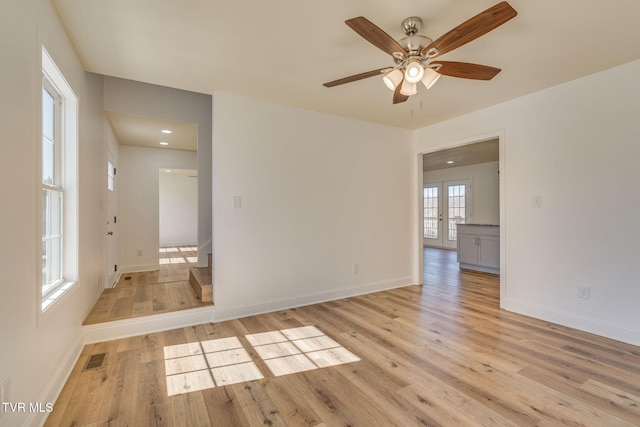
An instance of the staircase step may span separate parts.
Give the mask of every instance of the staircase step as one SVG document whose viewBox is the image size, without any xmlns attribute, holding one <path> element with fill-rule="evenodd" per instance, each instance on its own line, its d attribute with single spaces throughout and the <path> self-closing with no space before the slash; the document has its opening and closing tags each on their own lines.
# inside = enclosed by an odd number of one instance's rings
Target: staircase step
<svg viewBox="0 0 640 427">
<path fill-rule="evenodd" d="M 213 303 L 212 271 L 210 267 L 190 267 L 189 281 L 201 302 L 205 303 L 209 302 Z"/>
</svg>

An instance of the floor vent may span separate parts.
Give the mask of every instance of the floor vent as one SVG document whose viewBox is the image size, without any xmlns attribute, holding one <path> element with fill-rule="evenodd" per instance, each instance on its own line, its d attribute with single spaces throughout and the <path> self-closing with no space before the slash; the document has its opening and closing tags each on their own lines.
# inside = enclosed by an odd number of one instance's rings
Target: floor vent
<svg viewBox="0 0 640 427">
<path fill-rule="evenodd" d="M 91 355 L 84 369 L 83 368 L 83 372 L 86 371 L 99 368 L 103 366 L 106 355 L 106 353 L 102 353 L 98 354 Z"/>
<path fill-rule="evenodd" d="M 126 280 L 131 280 L 132 277 L 131 276 L 127 276 L 123 279 Z"/>
</svg>

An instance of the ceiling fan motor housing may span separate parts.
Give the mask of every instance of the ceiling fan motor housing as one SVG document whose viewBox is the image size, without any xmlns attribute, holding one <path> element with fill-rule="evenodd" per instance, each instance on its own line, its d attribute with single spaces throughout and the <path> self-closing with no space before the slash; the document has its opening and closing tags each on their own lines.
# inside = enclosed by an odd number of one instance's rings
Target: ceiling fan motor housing
<svg viewBox="0 0 640 427">
<path fill-rule="evenodd" d="M 404 19 L 401 25 L 403 32 L 408 36 L 398 41 L 410 55 L 415 54 L 432 43 L 433 40 L 423 35 L 419 35 L 418 33 L 422 26 L 422 19 L 414 16 Z"/>
</svg>

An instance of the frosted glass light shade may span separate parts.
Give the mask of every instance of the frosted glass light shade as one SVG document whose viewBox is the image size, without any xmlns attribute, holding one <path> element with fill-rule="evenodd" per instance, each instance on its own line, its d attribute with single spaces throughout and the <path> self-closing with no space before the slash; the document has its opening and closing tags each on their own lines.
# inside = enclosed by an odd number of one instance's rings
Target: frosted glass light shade
<svg viewBox="0 0 640 427">
<path fill-rule="evenodd" d="M 404 76 L 406 81 L 410 83 L 416 83 L 420 81 L 423 77 L 425 72 L 424 67 L 420 61 L 412 61 L 407 65 Z"/>
<path fill-rule="evenodd" d="M 441 76 L 441 74 L 437 73 L 434 69 L 430 68 L 426 68 L 424 72 L 424 77 L 422 78 L 422 82 L 427 89 L 430 89 L 437 81 Z"/>
<path fill-rule="evenodd" d="M 395 69 L 383 76 L 383 81 L 388 88 L 393 91 L 401 82 L 403 77 L 403 73 L 399 69 Z"/>
<path fill-rule="evenodd" d="M 407 96 L 411 96 L 416 94 L 417 92 L 417 85 L 414 83 L 409 82 L 406 78 L 405 78 L 402 84 L 400 91 L 401 94 Z"/>
</svg>

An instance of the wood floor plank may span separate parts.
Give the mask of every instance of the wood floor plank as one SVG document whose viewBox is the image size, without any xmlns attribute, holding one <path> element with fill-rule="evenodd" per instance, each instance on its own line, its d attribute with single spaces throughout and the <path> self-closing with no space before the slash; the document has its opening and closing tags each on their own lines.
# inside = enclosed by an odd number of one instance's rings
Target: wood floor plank
<svg viewBox="0 0 640 427">
<path fill-rule="evenodd" d="M 201 303 L 189 282 L 189 267 L 196 264 L 197 258 L 197 250 L 193 247 L 175 247 L 173 248 L 161 248 L 160 255 L 160 266 L 158 270 L 141 272 L 123 273 L 114 288 L 105 289 L 83 323 L 85 325 L 101 323 L 117 320 L 133 318 L 156 314 L 208 306 L 212 303 Z"/>
<path fill-rule="evenodd" d="M 45 425 L 50 426 L 128 425 L 208 426 L 439 426 L 640 426 L 640 348 L 499 309 L 499 276 L 458 270 L 454 252 L 425 250 L 425 285 L 408 287 L 217 323 L 210 323 L 86 346 Z M 161 296 L 154 295 L 159 305 L 179 305 L 188 297 L 175 288 L 180 267 L 172 271 L 150 273 L 129 279 L 127 297 L 142 305 L 148 280 L 164 280 Z M 252 363 L 251 373 L 260 372 L 262 378 L 232 382 L 212 374 L 223 367 L 247 379 L 242 363 Z M 105 366 L 89 371 L 81 371 L 90 356 L 105 351 Z M 167 387 L 177 374 L 186 385 L 173 394 Z M 360 360 L 328 357 L 330 353 L 352 355 Z M 279 350 L 258 348 L 276 339 Z M 285 335 L 282 331 L 304 328 Z M 187 385 L 189 376 L 199 379 Z M 312 338 L 300 331 L 313 331 Z M 272 366 L 283 366 L 282 371 L 273 370 Z M 188 371 L 173 375 L 173 369 Z"/>
<path fill-rule="evenodd" d="M 214 426 L 226 427 L 245 426 L 250 424 L 241 406 L 236 404 L 236 400 L 235 392 L 233 387 L 220 387 L 206 390 L 202 392 L 206 405 L 209 418 Z"/>
<path fill-rule="evenodd" d="M 163 365 L 163 361 L 159 360 L 154 360 L 140 364 L 140 379 L 135 403 L 136 409 L 133 425 L 140 426 L 171 426 L 170 422 L 171 418 L 169 410 L 170 406 L 166 386 L 164 379 Z"/>
</svg>

